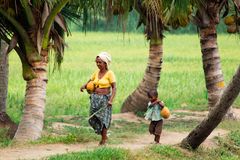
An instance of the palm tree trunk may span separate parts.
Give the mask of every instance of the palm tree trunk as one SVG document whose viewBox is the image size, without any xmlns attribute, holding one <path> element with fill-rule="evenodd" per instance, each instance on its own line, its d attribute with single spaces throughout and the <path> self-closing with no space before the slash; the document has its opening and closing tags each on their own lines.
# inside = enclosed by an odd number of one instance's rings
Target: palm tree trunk
<svg viewBox="0 0 240 160">
<path fill-rule="evenodd" d="M 132 112 L 139 111 L 145 111 L 147 107 L 147 104 L 149 100 L 147 94 L 148 90 L 157 89 L 160 78 L 161 67 L 162 61 L 163 52 L 162 45 L 162 39 L 158 39 L 160 40 L 151 40 L 150 43 L 150 47 L 148 63 L 143 80 L 141 82 L 134 92 L 130 95 L 127 98 L 124 102 L 121 109 L 121 112 L 129 112 L 134 111 Z"/>
<path fill-rule="evenodd" d="M 11 119 L 6 112 L 7 103 L 8 85 L 8 56 L 6 51 L 8 47 L 7 43 L 6 43 L 2 40 L 0 40 L 0 128 L 5 128 L 8 130 L 7 135 L 8 136 L 11 138 L 14 136 L 17 128 L 17 126 Z"/>
<path fill-rule="evenodd" d="M 200 27 L 200 38 L 202 57 L 203 66 L 205 77 L 206 86 L 208 94 L 208 101 L 209 111 L 213 110 L 221 95 L 224 88 L 224 79 L 221 67 L 220 57 L 218 49 L 217 40 L 216 25 L 212 24 L 214 25 L 212 25 L 208 27 Z M 233 113 L 230 106 L 230 108 L 227 114 L 227 118 L 233 116 Z"/>
<path fill-rule="evenodd" d="M 25 99 L 25 105 L 21 122 L 20 123 L 18 129 L 14 138 L 16 142 L 23 142 L 28 141 L 35 140 L 41 137 L 41 133 L 43 128 L 44 113 L 46 100 L 46 96 L 47 74 L 47 56 L 48 52 L 46 51 L 42 51 L 41 56 L 43 57 L 41 62 L 34 63 L 32 68 L 35 72 L 37 76 L 38 77 L 28 81 L 27 80 Z"/>
<path fill-rule="evenodd" d="M 240 64 L 236 73 L 232 80 L 229 84 L 225 89 L 220 99 L 217 103 L 216 106 L 212 112 L 209 112 L 208 117 L 203 120 L 194 130 L 190 132 L 188 136 L 184 139 L 183 139 L 181 143 L 181 147 L 185 148 L 196 149 L 210 134 L 217 126 L 221 121 L 231 105 L 232 105 L 234 101 L 237 97 L 240 91 Z"/>
<path fill-rule="evenodd" d="M 0 40 L 1 41 L 0 48 L 0 113 L 6 112 L 7 93 L 8 91 L 8 55 L 6 54 L 6 50 L 8 46 L 7 45 L 3 40 Z"/>
</svg>

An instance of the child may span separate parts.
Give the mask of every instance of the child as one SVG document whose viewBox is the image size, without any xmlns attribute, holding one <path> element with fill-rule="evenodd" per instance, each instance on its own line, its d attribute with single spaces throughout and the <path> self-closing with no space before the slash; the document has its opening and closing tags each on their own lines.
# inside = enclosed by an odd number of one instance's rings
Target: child
<svg viewBox="0 0 240 160">
<path fill-rule="evenodd" d="M 149 120 L 151 121 L 149 126 L 149 130 L 150 134 L 154 134 L 155 135 L 154 142 L 159 145 L 161 133 L 162 131 L 163 119 L 160 114 L 161 110 L 164 106 L 164 103 L 158 99 L 158 94 L 156 90 L 152 90 L 148 92 L 149 101 L 150 100 L 148 104 L 148 108 L 145 114 L 145 119 Z"/>
</svg>

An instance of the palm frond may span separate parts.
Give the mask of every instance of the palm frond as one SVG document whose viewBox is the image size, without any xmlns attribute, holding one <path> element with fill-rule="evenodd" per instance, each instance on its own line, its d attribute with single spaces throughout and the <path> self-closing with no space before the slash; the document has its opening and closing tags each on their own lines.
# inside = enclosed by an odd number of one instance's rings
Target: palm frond
<svg viewBox="0 0 240 160">
<path fill-rule="evenodd" d="M 61 11 L 61 13 L 66 20 L 70 22 L 72 22 L 78 24 L 81 22 L 82 18 L 82 10 L 79 6 L 72 4 L 74 5 L 69 5 L 68 3 Z"/>
<path fill-rule="evenodd" d="M 237 11 L 240 12 L 240 0 L 233 0 L 234 3 Z"/>
<path fill-rule="evenodd" d="M 172 27 L 173 29 L 177 29 L 179 27 L 184 27 L 189 24 L 190 20 L 190 16 L 192 12 L 193 8 L 193 5 L 191 0 L 165 0 L 167 1 L 163 1 L 164 13 L 163 12 L 164 17 L 163 21 L 164 25 Z"/>
<path fill-rule="evenodd" d="M 144 0 L 143 3 L 143 4 L 146 8 L 147 10 L 147 14 L 152 15 L 156 15 L 156 17 L 160 17 L 158 18 L 162 19 L 163 4 L 162 2 L 164 1 L 160 0 Z"/>
<path fill-rule="evenodd" d="M 239 35 L 240 31 L 240 1 L 238 0 L 234 0 L 232 1 L 227 1 L 224 7 L 222 18 L 224 18 L 224 22 L 227 27 L 227 32 L 232 34 L 233 33 L 238 33 Z"/>
<path fill-rule="evenodd" d="M 224 18 L 224 23 L 226 24 L 228 33 L 240 33 L 240 17 L 239 15 L 240 11 L 239 7 L 240 5 L 240 1 L 238 0 L 231 0 L 233 1 L 227 0 L 218 1 L 212 0 L 206 0 L 196 1 L 194 0 L 194 5 L 196 9 L 196 12 L 193 18 L 192 22 L 200 28 L 201 27 L 203 28 L 213 26 L 219 24 L 221 18 Z"/>
<path fill-rule="evenodd" d="M 51 31 L 52 37 L 52 49 L 53 49 L 55 54 L 54 55 L 54 63 L 53 72 L 56 69 L 60 69 L 61 65 L 61 64 L 63 61 L 64 53 L 64 49 L 66 45 L 64 39 L 64 35 L 65 31 L 56 23 L 55 22 L 54 27 L 55 25 L 54 30 Z"/>
<path fill-rule="evenodd" d="M 7 28 L 5 27 L 7 27 L 6 23 L 7 23 L 0 15 L 0 36 L 3 37 L 10 37 L 14 34 Z"/>
</svg>

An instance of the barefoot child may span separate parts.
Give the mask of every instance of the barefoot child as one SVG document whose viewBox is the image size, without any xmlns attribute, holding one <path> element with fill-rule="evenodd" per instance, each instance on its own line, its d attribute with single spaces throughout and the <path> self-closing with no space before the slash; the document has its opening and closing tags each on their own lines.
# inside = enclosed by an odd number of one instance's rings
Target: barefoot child
<svg viewBox="0 0 240 160">
<path fill-rule="evenodd" d="M 163 119 L 160 114 L 161 110 L 164 106 L 164 103 L 158 99 L 158 94 L 156 90 L 152 90 L 148 92 L 149 101 L 150 100 L 148 104 L 148 108 L 145 114 L 145 119 L 149 120 L 151 121 L 149 126 L 149 130 L 150 134 L 151 134 L 155 135 L 154 142 L 159 145 L 161 133 L 162 131 Z"/>
</svg>

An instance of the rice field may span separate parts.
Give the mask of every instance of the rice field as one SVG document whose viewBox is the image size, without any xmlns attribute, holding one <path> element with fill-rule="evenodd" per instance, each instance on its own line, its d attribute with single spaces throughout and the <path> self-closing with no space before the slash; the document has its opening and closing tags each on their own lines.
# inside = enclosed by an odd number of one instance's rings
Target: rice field
<svg viewBox="0 0 240 160">
<path fill-rule="evenodd" d="M 65 51 L 65 56 L 60 71 L 52 72 L 53 65 L 52 56 L 49 66 L 49 79 L 47 89 L 46 116 L 63 115 L 87 115 L 89 107 L 89 95 L 85 92 L 80 94 L 79 87 L 89 79 L 92 72 L 96 70 L 95 59 L 96 55 L 101 51 L 108 51 L 112 56 L 112 62 L 110 69 L 115 72 L 117 79 L 117 94 L 114 101 L 113 108 L 113 113 L 119 113 L 122 104 L 127 96 L 132 93 L 142 79 L 147 63 L 149 45 L 143 34 L 131 33 L 113 33 L 93 32 L 85 34 L 73 31 L 72 36 L 65 38 L 68 46 Z M 166 34 L 164 40 L 163 47 L 164 49 L 163 64 L 160 81 L 158 89 L 159 93 L 159 98 L 164 101 L 167 106 L 172 110 L 177 109 L 182 109 L 203 110 L 207 108 L 207 96 L 205 86 L 204 73 L 203 73 L 199 40 L 198 35 L 176 35 Z M 23 108 L 25 89 L 25 82 L 22 77 L 21 64 L 19 59 L 16 53 L 12 52 L 9 58 L 9 80 L 8 103 L 7 111 L 14 120 L 18 123 Z M 240 60 L 239 48 L 240 40 L 237 36 L 219 35 L 218 40 L 219 50 L 222 61 L 222 69 L 224 74 L 225 82 L 228 83 L 239 64 Z M 234 104 L 235 107 L 240 107 L 240 97 Z"/>
</svg>

